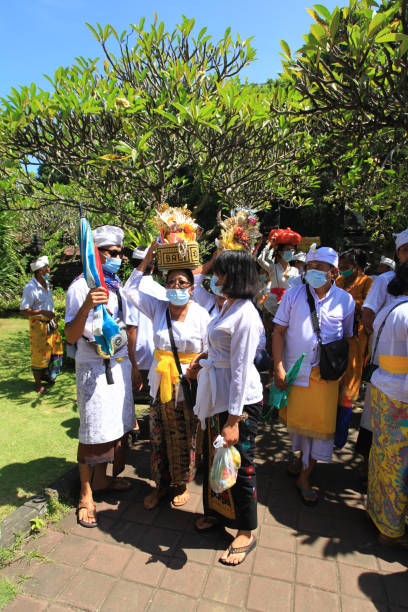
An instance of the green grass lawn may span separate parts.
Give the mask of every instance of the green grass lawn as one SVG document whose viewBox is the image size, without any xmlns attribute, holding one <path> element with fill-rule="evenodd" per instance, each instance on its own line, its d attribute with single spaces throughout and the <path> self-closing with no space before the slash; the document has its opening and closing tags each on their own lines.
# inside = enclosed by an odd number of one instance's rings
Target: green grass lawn
<svg viewBox="0 0 408 612">
<path fill-rule="evenodd" d="M 73 371 L 64 370 L 46 396 L 38 396 L 34 389 L 30 361 L 30 354 L 28 330 L 28 321 L 19 317 L 0 319 L 0 520 L 73 466 L 76 462 L 77 434 L 79 422 L 76 404 L 75 376 Z"/>
</svg>

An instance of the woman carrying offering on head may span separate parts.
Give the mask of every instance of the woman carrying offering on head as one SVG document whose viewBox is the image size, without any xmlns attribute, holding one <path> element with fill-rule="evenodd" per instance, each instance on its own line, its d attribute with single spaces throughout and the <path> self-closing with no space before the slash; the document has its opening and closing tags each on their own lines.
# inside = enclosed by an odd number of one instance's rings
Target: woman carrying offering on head
<svg viewBox="0 0 408 612">
<path fill-rule="evenodd" d="M 176 269 L 168 271 L 165 283 L 167 300 L 162 300 L 140 291 L 140 284 L 146 269 L 154 259 L 156 243 L 153 243 L 138 268 L 134 270 L 125 287 L 125 295 L 139 310 L 151 320 L 153 325 L 154 359 L 149 372 L 150 393 L 153 401 L 150 410 L 151 475 L 157 486 L 144 498 L 145 509 L 154 509 L 164 497 L 170 494 L 174 506 L 181 506 L 188 502 L 189 496 L 187 485 L 195 476 L 195 450 L 197 426 L 197 420 L 192 410 L 185 401 L 173 353 L 166 312 L 170 315 L 171 327 L 181 366 L 184 373 L 193 359 L 205 349 L 205 340 L 209 318 L 208 312 L 190 299 L 194 288 L 194 279 L 191 269 Z"/>
<path fill-rule="evenodd" d="M 204 515 L 196 521 L 197 531 L 205 532 L 217 525 L 222 525 L 237 529 L 236 537 L 219 561 L 230 566 L 242 563 L 250 551 L 255 547 L 256 539 L 252 532 L 257 527 L 257 495 L 254 459 L 257 425 L 262 406 L 263 390 L 259 374 L 254 364 L 254 359 L 263 327 L 258 314 L 252 302 L 258 291 L 256 263 L 247 251 L 225 250 L 214 262 L 213 270 L 218 279 L 217 283 L 226 299 L 219 315 L 210 321 L 208 328 L 208 351 L 195 359 L 188 372 L 194 375 L 199 368 L 197 398 L 195 411 L 205 431 L 204 448 L 204 470 L 203 493 Z M 209 474 L 214 454 L 213 442 L 220 433 L 223 437 L 226 446 L 235 446 L 242 457 L 235 486 L 219 494 L 213 492 L 209 485 Z"/>
</svg>

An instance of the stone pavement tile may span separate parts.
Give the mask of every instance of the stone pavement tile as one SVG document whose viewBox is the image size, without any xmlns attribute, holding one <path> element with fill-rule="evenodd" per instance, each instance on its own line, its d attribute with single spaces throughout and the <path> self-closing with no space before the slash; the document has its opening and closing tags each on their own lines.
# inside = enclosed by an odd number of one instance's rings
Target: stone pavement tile
<svg viewBox="0 0 408 612">
<path fill-rule="evenodd" d="M 129 506 L 129 503 L 125 501 L 119 501 L 115 500 L 114 502 L 104 501 L 98 502 L 96 505 L 96 509 L 98 516 L 98 520 L 103 519 L 109 518 L 115 521 L 117 521 Z"/>
<path fill-rule="evenodd" d="M 161 555 L 172 556 L 181 537 L 181 532 L 175 530 L 153 527 L 148 529 L 141 539 L 139 543 L 140 548 L 145 551 L 157 555 Z"/>
<path fill-rule="evenodd" d="M 263 521 L 264 524 L 271 525 L 284 528 L 297 529 L 297 509 L 279 509 L 271 508 L 267 507 L 265 513 Z"/>
<path fill-rule="evenodd" d="M 112 576 L 119 576 L 129 560 L 133 552 L 126 548 L 118 546 L 113 546 L 105 543 L 101 543 L 93 550 L 85 564 L 86 568 L 92 571 L 95 571 Z"/>
<path fill-rule="evenodd" d="M 299 556 L 297 560 L 296 577 L 296 583 L 300 583 L 309 586 L 315 587 L 333 592 L 338 592 L 338 585 L 336 567 L 336 562 L 309 557 Z"/>
<path fill-rule="evenodd" d="M 355 566 L 368 569 L 376 570 L 378 569 L 377 560 L 374 547 L 368 547 L 357 550 L 353 549 L 347 542 L 347 545 L 344 541 L 340 543 L 338 552 L 336 558 L 339 563 Z"/>
<path fill-rule="evenodd" d="M 296 532 L 286 529 L 263 524 L 261 527 L 258 539 L 259 545 L 266 547 L 289 552 L 294 552 L 296 543 Z"/>
<path fill-rule="evenodd" d="M 183 535 L 175 551 L 175 557 L 184 558 L 186 557 L 188 561 L 193 561 L 206 564 L 209 564 L 213 562 L 219 539 L 219 535 L 217 531 L 213 531 L 206 534 L 206 535 L 193 532 L 188 532 Z"/>
<path fill-rule="evenodd" d="M 336 594 L 321 590 L 307 587 L 302 585 L 296 585 L 295 588 L 294 612 L 315 612 L 318 610 L 328 610 L 331 612 L 338 612 L 340 609 L 340 604 L 338 595 Z"/>
<path fill-rule="evenodd" d="M 338 552 L 339 545 L 339 541 L 334 538 L 322 537 L 320 535 L 313 533 L 305 534 L 307 533 L 301 533 L 296 538 L 296 554 L 331 560 L 335 558 Z"/>
<path fill-rule="evenodd" d="M 249 582 L 249 577 L 241 573 L 239 574 L 228 568 L 213 568 L 210 573 L 207 582 L 203 595 L 204 598 L 217 601 L 226 604 L 234 606 L 243 606 L 246 598 Z M 251 581 L 256 580 L 253 577 Z"/>
<path fill-rule="evenodd" d="M 377 546 L 376 551 L 377 557 L 380 570 L 384 572 L 390 572 L 407 571 L 408 567 L 408 555 L 406 551 L 385 547 L 387 546 Z"/>
<path fill-rule="evenodd" d="M 46 533 L 30 539 L 25 547 L 25 550 L 30 551 L 37 551 L 43 555 L 48 555 L 55 547 L 61 540 L 64 536 L 60 533 L 48 529 Z"/>
<path fill-rule="evenodd" d="M 151 606 L 149 608 L 149 612 L 180 612 L 181 610 L 184 612 L 193 612 L 196 607 L 196 603 L 195 599 L 188 598 L 184 596 L 166 591 L 160 590 L 155 593 Z"/>
<path fill-rule="evenodd" d="M 284 612 L 291 610 L 292 585 L 288 582 L 255 576 L 250 580 L 250 585 L 247 604 L 247 609 L 262 612 L 269 612 L 273 610 Z"/>
<path fill-rule="evenodd" d="M 143 502 L 136 502 L 129 505 L 125 511 L 122 518 L 127 521 L 133 521 L 144 524 L 148 525 L 153 523 L 156 517 L 159 512 L 159 507 L 155 509 L 151 510 L 146 510 L 143 505 Z"/>
<path fill-rule="evenodd" d="M 298 508 L 299 504 L 299 499 L 298 494 L 292 482 L 292 487 L 288 488 L 280 489 L 275 489 L 271 488 L 268 498 L 268 507 L 278 509 Z"/>
<path fill-rule="evenodd" d="M 208 567 L 197 563 L 189 562 L 184 564 L 178 559 L 172 559 L 160 586 L 162 588 L 174 591 L 180 594 L 196 598 L 200 596 L 208 571 Z"/>
<path fill-rule="evenodd" d="M 314 533 L 320 536 L 330 537 L 336 535 L 332 518 L 330 515 L 317 513 L 309 510 L 302 509 L 298 515 L 298 528 L 299 532 Z"/>
<path fill-rule="evenodd" d="M 106 575 L 100 574 L 82 568 L 68 583 L 58 598 L 58 601 L 86 610 L 94 611 L 98 610 L 106 598 L 114 583 L 114 579 Z"/>
<path fill-rule="evenodd" d="M 196 514 L 191 511 L 184 510 L 185 506 L 181 507 L 183 508 L 178 509 L 167 507 L 161 509 L 154 522 L 154 526 L 168 529 L 172 529 L 185 531 L 188 530 L 196 516 Z"/>
<path fill-rule="evenodd" d="M 22 595 L 18 595 L 9 605 L 4 608 L 4 612 L 41 612 L 47 608 L 48 602 L 35 599 Z"/>
<path fill-rule="evenodd" d="M 98 528 L 85 528 L 78 524 L 73 528 L 72 533 L 76 535 L 99 541 L 103 541 L 110 536 L 110 533 L 115 525 L 115 523 L 111 518 L 98 517 Z"/>
<path fill-rule="evenodd" d="M 294 577 L 295 557 L 293 554 L 287 552 L 258 547 L 256 551 L 256 556 L 254 566 L 253 573 L 259 575 L 280 580 L 293 581 Z"/>
<path fill-rule="evenodd" d="M 237 608 L 230 605 L 225 605 L 221 603 L 213 601 L 201 600 L 197 608 L 197 612 L 232 612 L 240 610 L 240 608 Z"/>
<path fill-rule="evenodd" d="M 379 573 L 362 568 L 345 565 L 338 563 L 339 569 L 342 595 L 349 595 L 353 597 L 367 598 L 377 602 L 386 602 L 386 595 L 383 582 L 382 577 Z"/>
<path fill-rule="evenodd" d="M 72 509 L 69 513 L 54 525 L 52 526 L 52 530 L 56 531 L 69 532 L 73 530 L 77 524 L 76 509 Z"/>
<path fill-rule="evenodd" d="M 140 550 L 136 550 L 122 574 L 122 578 L 128 580 L 143 583 L 152 586 L 157 586 L 162 578 L 169 563 L 169 558 L 151 555 L 151 554 Z"/>
<path fill-rule="evenodd" d="M 87 559 L 89 555 L 96 545 L 96 541 L 70 535 L 63 538 L 49 556 L 53 561 L 64 563 L 68 565 L 79 566 Z"/>
<path fill-rule="evenodd" d="M 389 601 L 392 606 L 404 606 L 408 608 L 408 571 L 404 571 L 391 574 L 387 574 L 382 577 L 385 583 Z"/>
<path fill-rule="evenodd" d="M 336 536 L 342 539 L 350 541 L 356 546 L 362 546 L 371 543 L 376 544 L 378 535 L 373 526 L 366 517 L 365 512 L 361 511 L 360 517 L 356 517 L 352 520 L 334 519 L 334 526 Z"/>
<path fill-rule="evenodd" d="M 59 565 L 55 563 L 41 563 L 34 572 L 31 578 L 24 582 L 23 588 L 24 592 L 37 595 L 49 599 L 56 597 L 66 584 L 68 580 L 75 572 L 75 568 L 70 567 L 63 565 Z"/>
<path fill-rule="evenodd" d="M 342 612 L 388 612 L 389 608 L 385 603 L 374 602 L 369 600 L 364 600 L 345 595 L 341 597 Z"/>
<path fill-rule="evenodd" d="M 47 612 L 72 612 L 72 608 L 57 604 L 51 604 L 49 608 L 47 608 Z"/>
<path fill-rule="evenodd" d="M 147 604 L 151 599 L 152 593 L 152 589 L 146 586 L 122 580 L 119 580 L 114 586 L 104 603 L 101 609 L 101 612 L 116 612 L 126 610 L 144 610 Z"/>
</svg>

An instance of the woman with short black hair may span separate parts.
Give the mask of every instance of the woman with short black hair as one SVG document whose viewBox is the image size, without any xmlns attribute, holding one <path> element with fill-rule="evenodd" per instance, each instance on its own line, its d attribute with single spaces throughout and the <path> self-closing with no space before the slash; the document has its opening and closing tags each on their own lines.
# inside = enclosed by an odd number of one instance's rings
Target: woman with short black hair
<svg viewBox="0 0 408 612">
<path fill-rule="evenodd" d="M 208 325 L 208 354 L 203 354 L 196 358 L 190 372 L 199 365 L 197 400 L 195 411 L 205 431 L 203 495 L 204 515 L 196 521 L 197 531 L 204 532 L 219 524 L 238 530 L 233 542 L 220 558 L 220 562 L 227 565 L 236 565 L 242 563 L 250 551 L 255 547 L 256 539 L 252 532 L 257 526 L 257 508 L 256 477 L 254 460 L 257 425 L 262 406 L 263 390 L 259 374 L 254 364 L 255 355 L 263 327 L 252 301 L 258 291 L 256 264 L 247 251 L 224 251 L 215 261 L 214 270 L 226 299 L 220 313 Z M 209 472 L 214 453 L 213 443 L 218 434 L 222 434 L 226 446 L 236 446 L 241 456 L 241 464 L 235 486 L 219 494 L 214 493 L 209 486 Z"/>
</svg>

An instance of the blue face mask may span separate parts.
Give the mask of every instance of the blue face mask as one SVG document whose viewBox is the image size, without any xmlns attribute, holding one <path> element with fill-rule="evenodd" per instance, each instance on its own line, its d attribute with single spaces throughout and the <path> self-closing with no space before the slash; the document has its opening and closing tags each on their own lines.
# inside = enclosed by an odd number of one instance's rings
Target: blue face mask
<svg viewBox="0 0 408 612">
<path fill-rule="evenodd" d="M 42 278 L 47 281 L 48 279 L 49 281 L 50 275 L 49 273 L 44 273 L 46 274 L 43 274 Z"/>
<path fill-rule="evenodd" d="M 222 287 L 216 284 L 217 283 L 219 279 L 216 275 L 212 275 L 210 282 L 210 287 L 212 292 L 216 295 L 223 298 Z"/>
<path fill-rule="evenodd" d="M 283 259 L 288 262 L 292 261 L 292 260 L 294 256 L 294 251 L 290 250 L 288 251 L 283 251 L 282 254 Z"/>
<path fill-rule="evenodd" d="M 121 266 L 122 260 L 121 258 L 117 257 L 113 258 L 111 257 L 107 257 L 105 262 L 102 264 L 102 268 L 104 272 L 106 272 L 116 274 L 119 270 Z"/>
<path fill-rule="evenodd" d="M 305 281 L 315 289 L 322 287 L 328 280 L 326 276 L 328 273 L 313 269 L 307 271 L 305 275 Z"/>
<path fill-rule="evenodd" d="M 185 288 L 186 289 L 166 289 L 166 296 L 170 303 L 176 306 L 182 306 L 186 304 L 189 300 L 190 296 L 189 289 Z"/>
</svg>

